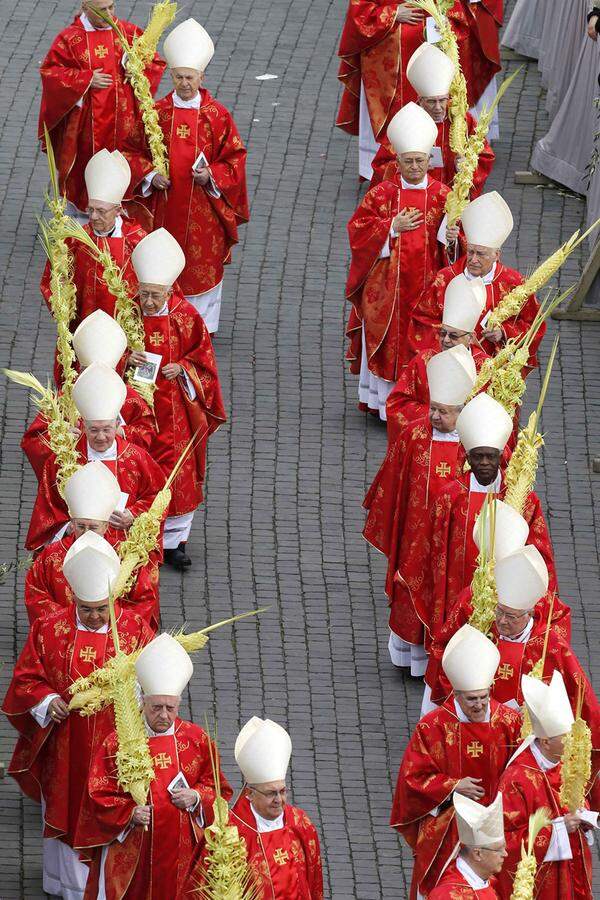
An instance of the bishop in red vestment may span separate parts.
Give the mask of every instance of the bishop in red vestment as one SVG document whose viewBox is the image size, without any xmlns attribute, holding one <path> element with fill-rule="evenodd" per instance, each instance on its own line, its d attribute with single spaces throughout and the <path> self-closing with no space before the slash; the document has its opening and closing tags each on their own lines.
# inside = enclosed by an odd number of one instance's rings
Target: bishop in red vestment
<svg viewBox="0 0 600 900">
<path fill-rule="evenodd" d="M 143 692 L 143 711 L 154 768 L 154 777 L 150 785 L 147 803 L 140 807 L 119 785 L 115 757 L 119 745 L 116 731 L 109 734 L 97 751 L 91 765 L 88 785 L 89 798 L 81 817 L 77 836 L 78 846 L 83 849 L 95 848 L 85 899 L 94 900 L 103 889 L 106 900 L 159 900 L 184 897 L 183 884 L 196 846 L 202 839 L 202 826 L 211 824 L 216 791 L 210 755 L 218 760 L 218 752 L 203 729 L 178 717 L 181 695 L 194 670 L 187 652 L 168 634 L 164 633 L 147 646 L 136 662 L 136 676 Z M 224 775 L 220 772 L 221 796 L 229 800 L 232 791 Z"/>
<path fill-rule="evenodd" d="M 175 237 L 185 254 L 186 266 L 177 281 L 186 298 L 200 313 L 210 333 L 218 331 L 224 265 L 231 261 L 231 249 L 238 241 L 238 226 L 248 221 L 249 215 L 245 168 L 246 150 L 230 112 L 202 86 L 205 69 L 214 51 L 212 40 L 199 23 L 189 18 L 177 26 L 165 40 L 164 51 L 174 84 L 175 90 L 157 103 L 158 115 L 169 157 L 169 180 L 153 171 L 144 180 L 144 192 L 153 191 L 150 203 L 154 216 L 154 228 L 163 227 Z"/>
<path fill-rule="evenodd" d="M 398 155 L 398 171 L 393 181 L 384 182 L 368 192 L 348 224 L 348 231 L 352 255 L 345 295 L 352 305 L 347 330 L 349 345 L 347 356 L 351 363 L 351 371 L 359 376 L 359 397 L 361 408 L 371 410 L 385 420 L 385 402 L 402 368 L 408 361 L 406 337 L 412 309 L 417 299 L 446 259 L 445 244 L 439 240 L 448 188 L 430 179 L 427 174 L 427 160 L 437 132 L 432 119 L 419 107 L 412 103 L 396 114 L 387 132 Z M 446 229 L 445 240 L 455 241 L 457 230 Z"/>
<path fill-rule="evenodd" d="M 127 158 L 132 168 L 134 184 L 138 182 L 148 167 L 141 153 L 145 143 L 144 130 L 138 105 L 123 66 L 123 50 L 113 30 L 96 14 L 95 9 L 114 15 L 114 0 L 84 0 L 81 13 L 56 38 L 41 65 L 42 97 L 39 119 L 39 139 L 44 141 L 44 125 L 48 128 L 57 163 L 60 193 L 66 196 L 73 208 L 71 212 L 84 212 L 89 204 L 84 178 L 85 167 L 92 156 L 100 150 L 120 150 Z M 156 54 L 146 69 L 152 92 L 156 93 L 165 65 Z M 119 26 L 130 42 L 142 31 L 131 23 L 117 19 Z"/>
<path fill-rule="evenodd" d="M 171 487 L 172 497 L 165 526 L 164 546 L 166 562 L 180 570 L 192 564 L 185 548 L 195 510 L 202 501 L 208 437 L 226 420 L 215 358 L 209 333 L 200 315 L 178 292 L 173 292 L 173 285 L 184 265 L 185 259 L 180 247 L 171 235 L 162 228 L 148 236 L 137 248 L 132 259 L 139 282 L 139 297 L 143 318 L 146 352 L 130 354 L 130 363 L 137 366 L 146 364 L 146 353 L 157 361 L 155 375 L 154 411 L 157 422 L 157 432 L 151 448 L 153 458 L 168 476 L 192 438 L 195 437 L 193 451 L 189 453 Z"/>
<path fill-rule="evenodd" d="M 61 876 L 76 879 L 82 891 L 88 873 L 72 851 L 83 798 L 87 790 L 87 780 L 91 757 L 114 726 L 112 709 L 107 708 L 88 718 L 68 711 L 69 687 L 78 677 L 88 675 L 114 655 L 113 640 L 108 627 L 109 613 L 106 592 L 119 570 L 119 561 L 111 547 L 95 534 L 89 532 L 72 545 L 65 559 L 65 575 L 76 598 L 70 606 L 35 620 L 16 666 L 2 709 L 20 735 L 8 770 L 26 795 L 44 804 L 44 837 L 52 840 L 44 842 L 44 889 L 49 893 L 64 896 L 73 882 L 61 884 Z M 153 637 L 146 623 L 135 612 L 122 609 L 116 604 L 117 626 L 121 648 L 130 654 Z"/>
<path fill-rule="evenodd" d="M 485 805 L 490 804 L 497 794 L 500 778 L 518 741 L 521 727 L 520 713 L 490 699 L 489 694 L 500 656 L 493 643 L 475 629 L 465 626 L 448 647 L 444 660 L 444 669 L 454 688 L 454 694 L 438 709 L 429 713 L 419 721 L 406 749 L 399 771 L 390 822 L 403 836 L 413 851 L 415 859 L 410 898 L 416 900 L 417 892 L 425 896 L 437 883 L 442 873 L 451 860 L 458 839 L 452 797 L 456 792 Z"/>
</svg>

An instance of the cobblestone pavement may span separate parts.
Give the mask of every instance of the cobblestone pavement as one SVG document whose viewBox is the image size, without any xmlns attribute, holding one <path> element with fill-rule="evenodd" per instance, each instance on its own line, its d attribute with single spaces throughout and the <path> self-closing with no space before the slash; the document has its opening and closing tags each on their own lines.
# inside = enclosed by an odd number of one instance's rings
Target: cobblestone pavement
<svg viewBox="0 0 600 900">
<path fill-rule="evenodd" d="M 326 896 L 339 900 L 407 897 L 410 856 L 387 825 L 391 792 L 402 750 L 417 717 L 422 686 L 391 669 L 387 656 L 382 560 L 362 542 L 361 500 L 385 450 L 384 428 L 357 412 L 355 379 L 342 377 L 344 309 L 343 292 L 347 261 L 345 226 L 358 199 L 356 142 L 332 128 L 338 96 L 335 56 L 346 0 L 277 0 L 222 0 L 217 5 L 199 1 L 185 10 L 205 23 L 218 48 L 206 83 L 232 111 L 250 147 L 249 175 L 253 217 L 226 277 L 224 313 L 216 347 L 230 421 L 210 442 L 207 500 L 195 523 L 190 544 L 195 566 L 184 578 L 165 571 L 161 579 L 164 626 L 201 626 L 258 605 L 271 606 L 260 619 L 218 632 L 197 662 L 189 698 L 193 719 L 217 718 L 226 772 L 236 780 L 231 748 L 238 727 L 252 714 L 272 716 L 290 729 L 294 744 L 291 778 L 293 800 L 307 810 L 319 827 L 326 866 Z M 43 375 L 49 372 L 54 330 L 36 289 L 43 261 L 35 230 L 46 180 L 45 160 L 37 152 L 35 125 L 39 100 L 37 63 L 71 13 L 71 3 L 2 0 L 2 93 L 0 97 L 0 192 L 1 364 Z M 547 441 L 537 482 L 549 517 L 563 597 L 574 606 L 574 645 L 600 689 L 600 664 L 590 656 L 600 617 L 597 604 L 598 553 L 593 499 L 600 500 L 598 481 L 590 475 L 590 455 L 600 447 L 597 332 L 592 325 L 562 324 L 560 353 L 543 418 Z M 507 261 L 527 270 L 581 224 L 583 201 L 555 190 L 513 186 L 512 172 L 527 167 L 532 141 L 547 130 L 536 66 L 529 62 L 504 104 L 497 165 L 490 185 L 503 191 L 519 224 L 506 252 Z M 32 411 L 22 390 L 1 380 L 0 559 L 13 560 L 21 554 L 33 496 L 33 479 L 19 451 L 19 440 Z M 1 868 L 0 898 L 40 898 L 40 813 L 7 779 L 0 783 Z M 0 646 L 2 693 L 26 634 L 21 575 L 10 575 L 1 592 Z M 0 723 L 0 759 L 9 761 L 15 734 L 3 719 Z M 143 24 L 149 4 L 122 2 L 121 14 Z M 581 267 L 577 257 L 567 264 L 560 284 L 571 284 Z M 538 375 L 531 378 L 529 396 L 537 395 Z M 278 79 L 257 82 L 256 76 L 269 72 Z"/>
</svg>

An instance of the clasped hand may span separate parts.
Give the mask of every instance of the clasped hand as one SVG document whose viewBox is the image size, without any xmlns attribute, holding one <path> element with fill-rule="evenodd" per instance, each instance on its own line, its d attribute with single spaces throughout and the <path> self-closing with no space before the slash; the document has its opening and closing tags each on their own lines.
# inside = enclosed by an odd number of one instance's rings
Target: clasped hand
<svg viewBox="0 0 600 900">
<path fill-rule="evenodd" d="M 392 222 L 392 228 L 397 233 L 415 230 L 423 223 L 423 215 L 421 211 L 417 209 L 412 209 L 405 206 L 394 218 Z"/>
</svg>

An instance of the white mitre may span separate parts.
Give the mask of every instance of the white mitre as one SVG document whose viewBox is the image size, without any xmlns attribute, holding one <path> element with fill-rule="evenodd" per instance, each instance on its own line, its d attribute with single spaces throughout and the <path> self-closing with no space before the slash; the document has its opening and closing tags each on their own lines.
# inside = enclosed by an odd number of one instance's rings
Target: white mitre
<svg viewBox="0 0 600 900">
<path fill-rule="evenodd" d="M 274 721 L 253 716 L 241 730 L 235 743 L 234 756 L 247 784 L 261 784 L 285 780 L 292 751 L 292 741 L 287 731 Z"/>
<path fill-rule="evenodd" d="M 487 807 L 455 791 L 453 795 L 453 801 L 460 844 L 468 848 L 477 848 L 493 850 L 502 849 L 505 844 L 502 794 L 498 793 L 493 803 Z"/>
<path fill-rule="evenodd" d="M 145 696 L 151 696 L 162 695 L 172 697 L 180 697 L 192 676 L 193 672 L 193 665 L 189 655 L 179 642 L 168 633 L 162 633 L 147 645 L 142 651 L 135 663 L 136 677 Z"/>
<path fill-rule="evenodd" d="M 120 560 L 114 549 L 104 538 L 92 531 L 87 531 L 74 542 L 68 550 L 64 558 L 62 571 L 74 595 L 80 600 L 88 603 L 106 601 L 120 570 Z"/>
</svg>

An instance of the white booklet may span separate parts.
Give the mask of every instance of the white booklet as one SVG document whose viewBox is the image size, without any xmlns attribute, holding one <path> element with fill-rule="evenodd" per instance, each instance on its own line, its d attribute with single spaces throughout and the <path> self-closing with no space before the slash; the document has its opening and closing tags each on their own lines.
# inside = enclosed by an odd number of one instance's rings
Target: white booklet
<svg viewBox="0 0 600 900">
<path fill-rule="evenodd" d="M 204 151 L 201 151 L 195 161 L 193 165 L 192 170 L 195 172 L 202 168 L 207 168 L 209 164 Z"/>
<path fill-rule="evenodd" d="M 172 796 L 175 790 L 189 789 L 189 785 L 185 776 L 183 772 L 180 771 L 172 780 L 167 787 L 167 790 Z"/>
<path fill-rule="evenodd" d="M 426 41 L 431 44 L 438 43 L 442 38 L 442 36 L 435 21 L 433 17 L 427 17 L 425 21 L 426 31 Z"/>
<path fill-rule="evenodd" d="M 145 351 L 146 361 L 141 365 L 136 366 L 133 377 L 134 380 L 142 383 L 151 384 L 155 383 L 162 364 L 162 355 L 152 353 Z"/>
<path fill-rule="evenodd" d="M 432 146 L 428 168 L 430 169 L 443 167 L 443 160 L 441 147 L 437 146 Z"/>
</svg>

